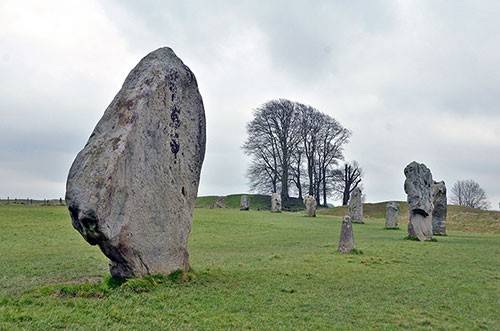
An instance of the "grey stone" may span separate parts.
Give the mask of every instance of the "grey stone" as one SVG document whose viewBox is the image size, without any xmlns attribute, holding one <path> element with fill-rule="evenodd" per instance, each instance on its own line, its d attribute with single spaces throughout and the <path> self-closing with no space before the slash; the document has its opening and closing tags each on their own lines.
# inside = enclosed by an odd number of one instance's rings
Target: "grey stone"
<svg viewBox="0 0 500 331">
<path fill-rule="evenodd" d="M 385 227 L 389 229 L 398 228 L 398 224 L 400 216 L 400 207 L 397 203 L 393 202 L 388 202 L 386 206 L 386 223 Z"/>
<path fill-rule="evenodd" d="M 404 188 L 407 195 L 409 213 L 408 236 L 411 238 L 417 238 L 421 241 L 428 241 L 432 239 L 432 212 L 433 208 L 432 199 L 432 187 L 433 181 L 431 171 L 423 164 L 418 163 L 414 161 L 405 167 L 404 172 L 406 179 L 404 184 Z"/>
<path fill-rule="evenodd" d="M 355 247 L 354 242 L 354 237 L 353 232 L 352 221 L 350 216 L 344 216 L 344 218 L 342 222 L 341 232 L 339 242 L 338 250 L 343 253 L 348 253 L 352 251 Z"/>
<path fill-rule="evenodd" d="M 356 187 L 351 193 L 349 203 L 349 214 L 353 223 L 364 223 L 363 220 L 363 214 L 362 193 L 360 187 Z"/>
<path fill-rule="evenodd" d="M 432 189 L 433 204 L 432 219 L 433 235 L 446 235 L 446 228 L 447 206 L 447 194 L 446 187 L 444 181 L 434 182 Z"/>
<path fill-rule="evenodd" d="M 205 117 L 203 104 L 194 74 L 174 53 L 170 48 L 161 48 L 145 56 L 128 75 L 122 87 L 109 106 L 95 128 L 83 150 L 76 157 L 68 175 L 66 190 L 66 199 L 73 225 L 90 244 L 97 245 L 110 260 L 111 276 L 127 278 L 156 273 L 169 274 L 177 270 L 189 270 L 187 243 L 191 228 L 194 207 L 205 150 Z"/>
<path fill-rule="evenodd" d="M 316 215 L 316 201 L 314 197 L 309 195 L 303 199 L 306 209 L 306 215 L 309 217 L 315 217 Z"/>
<path fill-rule="evenodd" d="M 271 212 L 281 212 L 282 208 L 281 202 L 281 198 L 280 194 L 276 193 L 272 193 L 271 198 Z"/>
<path fill-rule="evenodd" d="M 209 208 L 212 209 L 217 208 L 222 209 L 226 209 L 228 208 L 226 204 L 224 203 L 225 197 L 226 196 L 219 196 L 217 199 L 212 202 Z"/>
<path fill-rule="evenodd" d="M 244 211 L 248 211 L 250 206 L 250 198 L 246 195 L 242 195 L 240 198 L 240 210 Z"/>
</svg>

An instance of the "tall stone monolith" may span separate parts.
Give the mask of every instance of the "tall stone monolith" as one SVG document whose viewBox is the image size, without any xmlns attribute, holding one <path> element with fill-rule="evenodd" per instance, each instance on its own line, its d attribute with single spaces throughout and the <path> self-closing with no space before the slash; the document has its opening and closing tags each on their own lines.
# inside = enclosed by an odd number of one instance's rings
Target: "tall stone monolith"
<svg viewBox="0 0 500 331">
<path fill-rule="evenodd" d="M 388 202 L 386 205 L 386 222 L 385 227 L 388 229 L 394 229 L 398 228 L 398 224 L 400 215 L 400 209 L 399 204 L 398 204 L 394 202 Z"/>
<path fill-rule="evenodd" d="M 128 75 L 122 87 L 104 113 L 83 149 L 76 157 L 68 175 L 66 191 L 66 199 L 73 225 L 90 244 L 97 245 L 110 260 L 111 276 L 127 278 L 156 273 L 169 274 L 177 270 L 189 270 L 189 258 L 187 243 L 191 228 L 194 207 L 205 150 L 205 120 L 204 107 L 195 76 L 170 48 L 161 48 L 145 56 Z"/>
<path fill-rule="evenodd" d="M 281 195 L 277 193 L 272 193 L 271 198 L 271 212 L 276 212 L 278 213 L 282 211 L 281 199 Z"/>
<path fill-rule="evenodd" d="M 345 216 L 342 223 L 341 230 L 341 234 L 340 234 L 338 250 L 343 253 L 348 253 L 352 251 L 355 247 L 354 242 L 354 237 L 353 232 L 352 221 L 350 216 Z"/>
<path fill-rule="evenodd" d="M 244 211 L 248 211 L 250 206 L 250 198 L 246 195 L 241 195 L 240 200 L 240 210 Z"/>
<path fill-rule="evenodd" d="M 409 211 L 408 238 L 417 238 L 421 241 L 428 241 L 432 239 L 432 212 L 433 208 L 432 199 L 432 189 L 433 181 L 431 171 L 423 164 L 418 163 L 414 161 L 405 167 L 404 172 L 406 179 L 404 184 L 404 188 L 407 196 Z"/>
<path fill-rule="evenodd" d="M 306 210 L 305 209 L 306 215 L 306 216 L 311 217 L 316 217 L 316 201 L 314 197 L 310 195 L 307 195 L 303 200 Z"/>
<path fill-rule="evenodd" d="M 351 193 L 349 203 L 349 214 L 353 223 L 364 223 L 363 220 L 363 214 L 362 193 L 360 187 L 356 187 Z"/>
<path fill-rule="evenodd" d="M 433 208 L 432 215 L 432 219 L 433 235 L 446 235 L 446 227 L 447 205 L 447 196 L 446 187 L 444 181 L 434 182 L 432 188 Z"/>
</svg>

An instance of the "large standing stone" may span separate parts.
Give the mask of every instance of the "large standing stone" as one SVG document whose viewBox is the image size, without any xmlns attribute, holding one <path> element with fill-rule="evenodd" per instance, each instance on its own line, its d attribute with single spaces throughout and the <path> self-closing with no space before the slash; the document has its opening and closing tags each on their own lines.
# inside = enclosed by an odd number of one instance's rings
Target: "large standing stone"
<svg viewBox="0 0 500 331">
<path fill-rule="evenodd" d="M 316 215 L 316 201 L 314 197 L 309 195 L 305 197 L 303 201 L 305 205 L 306 209 L 306 215 L 309 217 L 315 217 Z"/>
<path fill-rule="evenodd" d="M 281 202 L 281 198 L 280 194 L 276 193 L 272 193 L 271 198 L 271 212 L 281 212 L 282 208 Z"/>
<path fill-rule="evenodd" d="M 400 215 L 400 207 L 397 203 L 393 202 L 388 202 L 386 206 L 386 223 L 385 227 L 388 229 L 393 229 L 398 228 L 398 224 Z"/>
<path fill-rule="evenodd" d="M 362 193 L 360 187 L 356 187 L 351 193 L 350 199 L 349 202 L 349 214 L 353 223 L 364 223 L 363 220 L 363 214 Z"/>
<path fill-rule="evenodd" d="M 350 216 L 345 216 L 342 223 L 341 232 L 339 242 L 338 250 L 343 253 L 348 253 L 352 251 L 355 247 L 354 243 L 354 239 L 352 223 L 351 218 Z"/>
<path fill-rule="evenodd" d="M 418 163 L 414 161 L 405 167 L 404 172 L 406 178 L 404 188 L 407 195 L 409 210 L 409 215 L 408 234 L 409 238 L 417 238 L 421 241 L 428 241 L 432 239 L 432 212 L 433 208 L 432 199 L 432 186 L 433 182 L 432 175 L 429 169 L 423 164 Z"/>
<path fill-rule="evenodd" d="M 397 203 L 393 202 L 388 202 L 386 206 L 387 214 L 386 212 L 385 227 L 387 229 L 397 229 L 399 221 L 399 206 Z"/>
<path fill-rule="evenodd" d="M 446 187 L 444 181 L 434 182 L 432 188 L 433 206 L 432 219 L 433 235 L 446 235 L 446 227 L 447 205 L 447 200 Z"/>
<path fill-rule="evenodd" d="M 111 276 L 128 278 L 153 273 L 169 274 L 177 270 L 189 270 L 187 243 L 191 228 L 193 212 L 205 150 L 205 119 L 203 103 L 194 74 L 174 53 L 170 48 L 161 48 L 145 56 L 127 77 L 122 87 L 107 109 L 91 135 L 85 147 L 77 156 L 68 174 L 66 198 L 73 225 L 91 245 L 97 245 L 110 260 Z"/>
<path fill-rule="evenodd" d="M 241 195 L 240 200 L 240 210 L 244 211 L 248 211 L 250 206 L 250 200 L 248 196 L 246 195 Z"/>
</svg>

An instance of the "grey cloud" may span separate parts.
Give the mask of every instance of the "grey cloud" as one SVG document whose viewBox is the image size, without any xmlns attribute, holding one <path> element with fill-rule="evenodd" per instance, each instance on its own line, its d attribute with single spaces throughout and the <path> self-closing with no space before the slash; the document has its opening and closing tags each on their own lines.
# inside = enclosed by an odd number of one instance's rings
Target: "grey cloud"
<svg viewBox="0 0 500 331">
<path fill-rule="evenodd" d="M 209 1 L 148 1 L 99 1 L 112 34 L 84 57 L 72 58 L 79 52 L 61 53 L 51 59 L 51 49 L 14 38 L 0 39 L 0 44 L 8 46 L 0 54 L 0 75 L 10 78 L 0 82 L 0 102 L 3 106 L 0 127 L 0 165 L 5 183 L 15 176 L 16 184 L 4 184 L 2 188 L 27 190 L 31 181 L 58 196 L 63 192 L 67 169 L 130 70 L 147 52 L 162 46 L 171 46 L 196 75 L 206 106 L 208 143 L 200 190 L 200 194 L 226 194 L 247 190 L 245 174 L 248 159 L 239 149 L 246 137 L 245 124 L 251 117 L 251 110 L 272 98 L 284 97 L 314 106 L 336 118 L 354 134 L 346 148 L 346 158 L 359 161 L 366 173 L 364 186 L 369 202 L 404 198 L 402 168 L 413 160 L 426 163 L 437 179 L 444 179 L 450 187 L 455 180 L 473 178 L 484 187 L 494 206 L 500 198 L 497 152 L 500 148 L 499 124 L 500 49 L 495 32 L 500 30 L 500 4 L 495 1 L 414 2 L 398 1 Z M 21 172 L 36 173 L 23 183 Z M 36 61 L 27 56 L 26 49 L 40 56 Z M 99 37 L 88 27 L 89 38 Z"/>
</svg>

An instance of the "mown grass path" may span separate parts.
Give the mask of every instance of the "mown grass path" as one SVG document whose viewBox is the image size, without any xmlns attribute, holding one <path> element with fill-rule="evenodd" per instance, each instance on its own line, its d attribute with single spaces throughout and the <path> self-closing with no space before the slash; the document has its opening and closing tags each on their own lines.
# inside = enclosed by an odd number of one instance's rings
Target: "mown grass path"
<svg viewBox="0 0 500 331">
<path fill-rule="evenodd" d="M 107 261 L 97 248 L 89 246 L 71 226 L 67 210 L 63 207 L 0 206 L 0 330 L 40 330 L 57 329 L 80 330 L 144 330 L 149 329 L 196 330 L 500 330 L 500 235 L 453 232 L 435 242 L 423 243 L 403 240 L 405 230 L 385 230 L 383 219 L 369 219 L 365 225 L 354 224 L 355 245 L 364 253 L 359 255 L 344 255 L 336 252 L 340 230 L 340 218 L 329 216 L 309 218 L 297 213 L 244 212 L 232 209 L 197 209 L 189 245 L 192 266 L 197 278 L 188 282 L 176 282 L 165 278 L 131 281 L 115 286 L 108 277 Z"/>
</svg>

